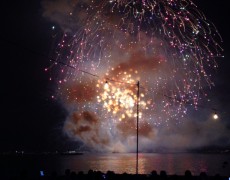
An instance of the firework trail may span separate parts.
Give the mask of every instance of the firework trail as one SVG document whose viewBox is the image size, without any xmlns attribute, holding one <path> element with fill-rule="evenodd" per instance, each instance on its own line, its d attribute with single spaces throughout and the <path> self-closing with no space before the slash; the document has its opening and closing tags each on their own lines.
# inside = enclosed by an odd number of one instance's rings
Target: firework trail
<svg viewBox="0 0 230 180">
<path fill-rule="evenodd" d="M 206 86 L 212 86 L 211 73 L 217 66 L 215 58 L 220 57 L 223 50 L 219 44 L 222 40 L 214 25 L 200 12 L 191 0 L 112 0 L 108 1 L 102 0 L 91 1 L 87 0 L 63 1 L 43 1 L 44 15 L 60 25 L 64 33 L 55 51 L 56 60 L 47 70 L 56 65 L 61 69 L 56 79 L 52 76 L 58 83 L 58 95 L 69 112 L 69 116 L 66 120 L 64 130 L 69 136 L 97 150 L 114 151 L 131 151 L 135 149 L 135 144 L 136 90 L 136 82 L 140 81 L 142 87 L 140 101 L 140 129 L 141 143 L 144 151 L 156 139 L 160 127 L 167 126 L 172 120 L 175 124 L 179 124 L 186 113 L 186 105 L 191 103 L 195 108 L 204 95 Z M 61 62 L 69 66 L 63 66 L 56 62 Z M 104 87 L 104 82 L 108 81 L 108 87 Z M 87 72 L 95 76 L 84 73 Z"/>
</svg>

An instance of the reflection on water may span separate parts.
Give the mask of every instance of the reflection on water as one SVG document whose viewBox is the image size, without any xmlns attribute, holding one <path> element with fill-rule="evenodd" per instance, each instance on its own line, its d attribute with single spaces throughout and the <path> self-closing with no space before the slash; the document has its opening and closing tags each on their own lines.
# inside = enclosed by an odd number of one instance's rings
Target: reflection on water
<svg viewBox="0 0 230 180">
<path fill-rule="evenodd" d="M 149 154 L 139 154 L 139 174 L 147 174 L 154 170 L 158 171 L 165 170 L 168 174 L 172 174 L 183 175 L 186 170 L 190 170 L 193 175 L 198 175 L 202 172 L 205 172 L 209 175 L 214 175 L 218 173 L 222 175 L 230 176 L 230 161 L 228 166 L 223 167 L 223 162 L 230 160 L 230 155 L 216 154 Z M 86 172 L 90 169 L 106 172 L 109 170 L 113 171 L 116 173 L 136 173 L 136 155 L 131 153 L 126 154 L 85 154 L 81 156 L 68 156 L 61 159 L 62 168 L 68 168 L 77 171 L 82 171 Z"/>
<path fill-rule="evenodd" d="M 63 168 L 76 169 L 79 171 L 83 171 L 86 172 L 90 169 L 98 171 L 107 172 L 105 171 L 111 170 L 117 173 L 121 173 L 125 172 L 130 173 L 135 173 L 136 161 L 136 155 L 134 154 L 85 154 L 80 157 L 81 156 L 76 156 L 72 157 L 71 155 L 72 160 L 69 160 L 70 157 L 66 157 L 65 161 L 62 161 Z M 141 166 L 141 161 L 144 161 L 140 159 L 139 165 Z"/>
<path fill-rule="evenodd" d="M 5 176 L 15 174 L 19 174 L 21 170 L 25 169 L 32 175 L 37 175 L 41 169 L 46 173 L 56 171 L 59 175 L 64 174 L 65 169 L 69 169 L 77 172 L 82 171 L 86 173 L 91 169 L 97 171 L 107 172 L 108 170 L 113 171 L 120 174 L 126 172 L 126 173 L 135 174 L 136 172 L 136 153 L 118 154 L 94 154 L 72 155 L 37 156 L 0 156 L 0 168 Z M 230 154 L 152 154 L 139 154 L 139 174 L 149 174 L 152 170 L 156 170 L 159 174 L 161 170 L 165 170 L 169 175 L 177 174 L 178 175 L 184 175 L 185 170 L 190 170 L 193 175 L 198 175 L 202 172 L 205 172 L 209 175 L 214 175 L 218 173 L 224 176 L 230 176 Z"/>
</svg>

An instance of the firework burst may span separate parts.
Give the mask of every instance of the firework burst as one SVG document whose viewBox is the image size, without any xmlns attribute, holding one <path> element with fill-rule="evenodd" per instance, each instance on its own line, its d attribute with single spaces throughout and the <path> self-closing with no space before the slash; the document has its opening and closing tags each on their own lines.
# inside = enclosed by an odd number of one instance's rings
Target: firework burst
<svg viewBox="0 0 230 180">
<path fill-rule="evenodd" d="M 43 1 L 44 15 L 59 23 L 64 31 L 62 38 L 56 49 L 56 58 L 50 67 L 55 64 L 59 66 L 61 70 L 58 76 L 59 88 L 58 94 L 67 107 L 71 106 L 70 116 L 66 121 L 65 131 L 71 136 L 78 139 L 95 148 L 99 143 L 101 148 L 111 149 L 111 142 L 120 143 L 119 148 L 124 149 L 131 142 L 127 140 L 120 140 L 122 136 L 133 137 L 135 126 L 135 104 L 137 100 L 136 93 L 136 82 L 140 81 L 143 87 L 140 104 L 141 108 L 140 116 L 142 125 L 140 130 L 143 137 L 153 140 L 156 132 L 155 127 L 164 126 L 170 121 L 181 122 L 181 118 L 186 114 L 186 104 L 190 104 L 196 107 L 203 96 L 205 87 L 214 85 L 211 79 L 211 70 L 217 68 L 215 57 L 221 57 L 222 49 L 219 44 L 222 40 L 214 25 L 199 11 L 194 3 L 190 0 L 144 0 L 140 1 L 128 0 L 93 1 L 83 0 L 58 2 Z M 109 81 L 109 88 L 104 88 L 105 81 Z M 127 131 L 125 123 L 130 125 L 132 130 Z M 99 138 L 106 135 L 107 139 Z M 98 126 L 92 126 L 93 122 Z M 94 136 L 88 135 L 93 132 Z"/>
</svg>

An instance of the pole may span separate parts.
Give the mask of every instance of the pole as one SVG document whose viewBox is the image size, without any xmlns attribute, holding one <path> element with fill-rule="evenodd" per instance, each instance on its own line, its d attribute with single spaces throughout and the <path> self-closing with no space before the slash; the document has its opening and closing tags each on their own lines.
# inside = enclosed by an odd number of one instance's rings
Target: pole
<svg viewBox="0 0 230 180">
<path fill-rule="evenodd" d="M 138 174 L 138 141 L 139 133 L 138 135 L 139 123 L 139 80 L 137 83 L 137 123 L 136 121 L 137 125 L 137 130 L 136 128 L 137 132 L 136 130 L 137 137 L 136 148 L 136 174 Z"/>
</svg>

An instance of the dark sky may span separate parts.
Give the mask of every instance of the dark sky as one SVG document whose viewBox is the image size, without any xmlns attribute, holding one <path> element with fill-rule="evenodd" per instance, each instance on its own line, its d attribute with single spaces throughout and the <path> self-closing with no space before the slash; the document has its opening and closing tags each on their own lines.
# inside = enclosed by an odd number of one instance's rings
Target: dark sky
<svg viewBox="0 0 230 180">
<path fill-rule="evenodd" d="M 59 103 L 50 99 L 51 94 L 55 91 L 54 85 L 48 81 L 49 76 L 44 72 L 44 68 L 49 64 L 49 56 L 52 45 L 51 28 L 53 24 L 46 19 L 42 17 L 42 10 L 40 1 L 37 0 L 33 1 L 17 1 L 2 5 L 1 15 L 2 19 L 1 28 L 1 98 L 0 102 L 1 106 L 0 143 L 1 151 L 25 150 L 29 151 L 63 149 L 67 149 L 75 146 L 77 144 L 72 143 L 63 135 L 61 130 L 66 114 L 66 113 Z M 212 1 L 208 0 L 195 0 L 197 5 L 216 26 L 224 40 L 225 58 L 217 59 L 219 65 L 218 72 L 214 74 L 216 86 L 212 89 L 212 95 L 221 102 L 218 106 L 218 110 L 223 114 L 224 121 L 229 121 L 230 109 L 230 86 L 229 82 L 230 72 L 229 68 L 230 42 L 229 34 L 230 30 L 229 21 L 230 14 L 227 0 Z"/>
</svg>

